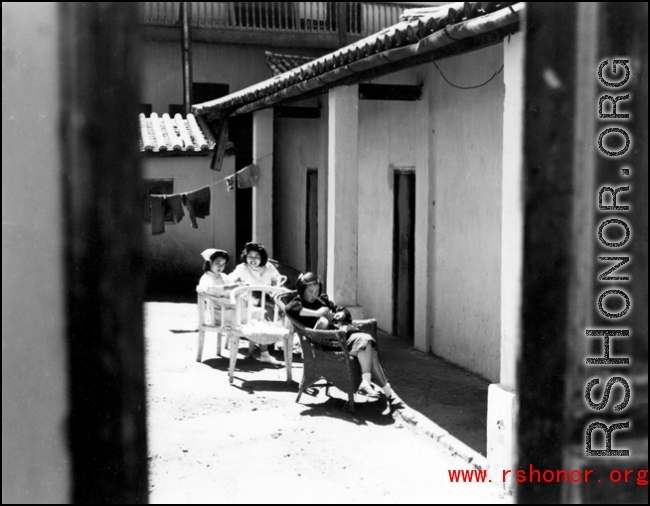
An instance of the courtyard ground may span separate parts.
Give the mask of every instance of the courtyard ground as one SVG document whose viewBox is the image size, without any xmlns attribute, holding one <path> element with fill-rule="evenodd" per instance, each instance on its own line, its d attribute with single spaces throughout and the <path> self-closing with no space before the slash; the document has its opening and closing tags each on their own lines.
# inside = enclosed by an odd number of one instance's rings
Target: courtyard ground
<svg viewBox="0 0 650 506">
<path fill-rule="evenodd" d="M 317 396 L 303 395 L 300 405 L 295 402 L 303 365 L 298 355 L 294 356 L 293 383 L 287 384 L 285 368 L 270 367 L 245 357 L 247 343 L 242 342 L 233 385 L 227 379 L 228 350 L 223 350 L 223 357 L 216 357 L 216 334 L 207 333 L 202 362 L 197 362 L 196 304 L 150 302 L 145 305 L 147 365 L 150 503 L 157 503 L 457 503 L 510 504 L 513 500 L 495 483 L 450 483 L 449 470 L 474 470 L 481 455 L 451 436 L 461 450 L 455 452 L 452 444 L 442 444 L 409 422 L 409 408 L 387 415 L 381 402 L 358 398 L 356 415 L 344 410 L 345 396 L 333 388 L 329 399 L 322 390 Z M 386 357 L 384 361 L 387 373 L 396 390 L 406 401 L 422 394 L 408 387 L 409 377 L 404 367 Z M 382 355 L 390 353 L 389 335 L 380 339 Z M 446 396 L 454 395 L 453 384 Z M 433 400 L 440 395 L 431 391 Z"/>
</svg>

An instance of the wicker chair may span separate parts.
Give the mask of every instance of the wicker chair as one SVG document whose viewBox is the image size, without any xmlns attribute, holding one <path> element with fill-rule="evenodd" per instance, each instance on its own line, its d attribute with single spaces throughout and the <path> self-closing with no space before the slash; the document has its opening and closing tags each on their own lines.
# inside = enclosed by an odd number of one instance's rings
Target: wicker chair
<svg viewBox="0 0 650 506">
<path fill-rule="evenodd" d="M 358 389 L 362 380 L 359 362 L 355 357 L 350 356 L 346 342 L 346 332 L 342 330 L 316 330 L 308 328 L 286 314 L 285 305 L 296 296 L 297 292 L 293 291 L 287 293 L 274 295 L 274 300 L 292 324 L 299 337 L 303 353 L 304 369 L 296 402 L 300 401 L 301 394 L 311 387 L 321 388 L 326 386 L 326 394 L 329 395 L 329 387 L 334 386 L 348 395 L 348 410 L 354 414 L 354 395 Z M 366 332 L 376 338 L 377 332 L 377 322 L 374 318 L 367 320 L 355 320 L 354 323 L 362 332 Z M 322 385 L 314 385 L 321 379 L 325 379 L 326 383 Z"/>
</svg>

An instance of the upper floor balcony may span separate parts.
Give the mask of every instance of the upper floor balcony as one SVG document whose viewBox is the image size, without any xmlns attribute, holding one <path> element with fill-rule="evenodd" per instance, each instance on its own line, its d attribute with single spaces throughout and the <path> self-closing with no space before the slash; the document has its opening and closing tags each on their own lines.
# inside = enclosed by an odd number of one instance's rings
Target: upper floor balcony
<svg viewBox="0 0 650 506">
<path fill-rule="evenodd" d="M 192 29 L 192 37 L 195 41 L 276 46 L 296 46 L 329 49 L 336 49 L 366 37 L 398 22 L 400 14 L 407 8 L 442 5 L 449 2 L 412 3 L 390 2 L 191 2 L 190 25 Z M 180 2 L 140 2 L 140 21 L 147 37 L 156 40 L 176 40 L 181 38 L 180 21 Z"/>
</svg>

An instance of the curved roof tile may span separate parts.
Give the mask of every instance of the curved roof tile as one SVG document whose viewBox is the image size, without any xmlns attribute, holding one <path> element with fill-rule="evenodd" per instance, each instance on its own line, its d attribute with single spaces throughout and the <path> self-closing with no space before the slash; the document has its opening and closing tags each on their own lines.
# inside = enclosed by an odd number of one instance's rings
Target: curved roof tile
<svg viewBox="0 0 650 506">
<path fill-rule="evenodd" d="M 172 118 L 166 113 L 160 116 L 153 112 L 148 119 L 142 112 L 139 116 L 140 132 L 139 137 L 139 146 L 141 152 L 194 151 L 208 151 L 214 149 L 216 142 L 210 130 L 202 117 L 197 117 L 189 113 L 185 119 L 178 113 Z M 235 146 L 229 141 L 226 150 L 232 150 Z"/>
</svg>

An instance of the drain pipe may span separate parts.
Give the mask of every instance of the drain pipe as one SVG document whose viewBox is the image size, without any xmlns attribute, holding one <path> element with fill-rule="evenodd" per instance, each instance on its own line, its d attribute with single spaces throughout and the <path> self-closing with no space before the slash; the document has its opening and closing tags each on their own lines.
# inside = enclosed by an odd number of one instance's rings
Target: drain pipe
<svg viewBox="0 0 650 506">
<path fill-rule="evenodd" d="M 182 54 L 183 76 L 183 108 L 185 117 L 191 112 L 192 94 L 192 72 L 191 49 L 191 3 L 187 2 L 180 2 L 180 17 L 182 29 Z"/>
</svg>

